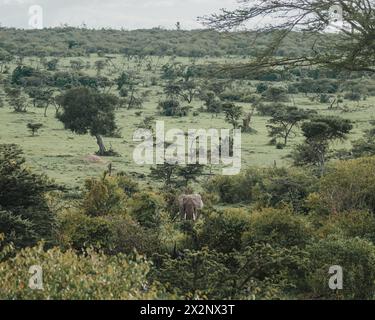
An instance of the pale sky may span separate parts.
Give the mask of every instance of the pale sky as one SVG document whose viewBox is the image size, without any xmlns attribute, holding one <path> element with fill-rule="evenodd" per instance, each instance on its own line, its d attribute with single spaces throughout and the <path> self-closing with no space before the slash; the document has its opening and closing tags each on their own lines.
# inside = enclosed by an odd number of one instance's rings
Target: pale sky
<svg viewBox="0 0 375 320">
<path fill-rule="evenodd" d="M 34 5 L 39 5 L 43 10 L 43 27 L 55 27 L 66 23 L 71 26 L 80 26 L 84 23 L 90 28 L 114 28 L 118 29 L 122 28 L 127 29 L 150 28 L 159 26 L 170 29 L 175 27 L 176 22 L 180 21 L 183 29 L 203 28 L 196 20 L 197 16 L 207 15 L 216 12 L 222 8 L 233 9 L 239 6 L 236 0 L 0 0 L 0 22 L 1 26 L 22 28 L 30 28 L 29 23 L 31 16 L 29 12 L 30 7 Z"/>
</svg>

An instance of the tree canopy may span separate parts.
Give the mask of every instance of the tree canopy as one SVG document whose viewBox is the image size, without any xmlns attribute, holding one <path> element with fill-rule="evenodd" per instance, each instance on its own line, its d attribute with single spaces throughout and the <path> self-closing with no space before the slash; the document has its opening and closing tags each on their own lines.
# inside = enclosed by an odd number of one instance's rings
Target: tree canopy
<svg viewBox="0 0 375 320">
<path fill-rule="evenodd" d="M 263 53 L 254 62 L 247 65 L 248 69 L 263 68 L 275 66 L 316 65 L 323 65 L 333 68 L 355 71 L 364 71 L 375 72 L 375 25 L 374 2 L 370 0 L 281 0 L 277 1 L 271 0 L 242 0 L 239 8 L 233 11 L 224 9 L 220 13 L 200 18 L 205 25 L 215 29 L 228 30 L 245 25 L 258 32 L 274 32 L 274 39 Z M 303 32 L 307 38 L 313 38 L 313 43 L 310 53 L 286 58 L 275 58 L 274 54 L 289 34 L 294 31 Z M 328 26 L 334 24 L 333 35 L 328 38 L 324 36 Z M 264 25 L 257 23 L 260 17 L 271 22 Z"/>
</svg>

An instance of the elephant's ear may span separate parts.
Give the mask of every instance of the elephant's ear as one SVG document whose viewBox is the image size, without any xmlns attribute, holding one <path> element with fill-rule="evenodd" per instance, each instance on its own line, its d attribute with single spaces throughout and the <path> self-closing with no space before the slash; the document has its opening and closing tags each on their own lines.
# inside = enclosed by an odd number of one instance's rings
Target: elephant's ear
<svg viewBox="0 0 375 320">
<path fill-rule="evenodd" d="M 200 203 L 200 209 L 203 209 L 204 208 L 204 204 L 201 198 Z"/>
<path fill-rule="evenodd" d="M 184 200 L 186 196 L 187 195 L 182 194 L 184 195 L 180 195 L 178 198 L 178 201 L 179 205 L 183 205 Z"/>
<path fill-rule="evenodd" d="M 204 205 L 200 194 L 194 194 L 194 197 L 196 205 L 198 209 L 202 209 Z"/>
<path fill-rule="evenodd" d="M 180 213 L 182 216 L 184 213 L 184 205 L 185 195 L 182 195 L 178 197 L 178 202 Z"/>
</svg>

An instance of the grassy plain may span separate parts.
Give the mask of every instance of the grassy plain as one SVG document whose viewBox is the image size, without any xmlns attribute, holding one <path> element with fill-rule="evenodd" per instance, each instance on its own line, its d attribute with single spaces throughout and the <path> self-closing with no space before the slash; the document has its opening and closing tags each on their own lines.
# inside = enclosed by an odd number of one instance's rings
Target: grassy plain
<svg viewBox="0 0 375 320">
<path fill-rule="evenodd" d="M 198 116 L 194 116 L 192 111 L 187 117 L 178 118 L 164 117 L 159 115 L 156 108 L 159 100 L 163 98 L 162 80 L 160 78 L 161 66 L 169 61 L 171 57 L 159 58 L 151 58 L 154 69 L 148 72 L 144 65 L 141 70 L 142 82 L 139 86 L 139 90 L 149 92 L 142 110 L 129 109 L 118 109 L 116 116 L 118 125 L 121 129 L 121 138 L 105 138 L 106 147 L 111 146 L 121 156 L 104 158 L 98 162 L 93 162 L 88 158 L 98 150 L 95 139 L 89 135 L 76 135 L 64 129 L 62 124 L 54 117 L 55 111 L 53 107 L 49 108 L 47 117 L 43 116 L 44 109 L 29 107 L 27 113 L 14 113 L 6 103 L 0 110 L 0 143 L 15 143 L 21 145 L 30 166 L 38 172 L 43 172 L 58 182 L 71 187 L 78 187 L 87 177 L 100 175 L 107 167 L 110 161 L 116 171 L 124 171 L 141 177 L 149 173 L 149 166 L 142 167 L 135 164 L 132 158 L 133 150 L 136 144 L 132 140 L 133 132 L 145 116 L 153 116 L 157 119 L 165 121 L 166 129 L 175 128 L 186 130 L 190 128 L 230 128 L 229 124 L 225 123 L 223 114 L 215 117 L 208 113 L 200 112 Z M 252 121 L 252 127 L 257 133 L 242 135 L 242 168 L 258 166 L 284 165 L 288 165 L 289 161 L 286 156 L 290 153 L 292 147 L 303 139 L 300 134 L 291 140 L 287 148 L 280 150 L 270 145 L 266 125 L 269 118 L 255 114 Z M 375 120 L 375 97 L 370 97 L 358 103 L 345 100 L 344 104 L 346 111 L 328 109 L 329 105 L 313 101 L 301 94 L 297 94 L 292 97 L 296 106 L 316 110 L 323 114 L 332 114 L 351 119 L 355 124 L 347 142 L 337 143 L 335 149 L 350 148 L 350 141 L 360 138 L 364 130 L 368 128 L 370 120 Z M 137 69 L 136 61 L 129 61 L 121 56 L 114 56 L 113 65 L 103 70 L 102 75 L 114 79 L 120 70 Z M 93 66 L 95 61 L 101 59 L 95 55 L 88 58 L 80 58 L 84 63 L 89 62 L 91 67 L 83 72 L 92 75 L 96 75 L 96 71 Z M 206 58 L 197 59 L 196 63 L 239 61 L 241 58 L 232 57 L 216 59 Z M 43 127 L 36 136 L 32 136 L 26 127 L 29 122 L 43 123 Z M 235 86 L 245 86 L 250 92 L 255 92 L 256 81 L 237 81 Z M 69 61 L 79 58 L 65 58 L 60 60 L 59 70 L 71 70 Z M 198 110 L 204 103 L 196 98 L 192 103 L 193 110 Z M 26 64 L 39 67 L 39 59 L 27 59 Z M 244 111 L 250 111 L 252 104 L 242 103 L 237 103 L 243 106 Z M 175 58 L 175 62 L 190 63 L 188 58 Z M 152 85 L 152 80 L 156 76 L 158 85 Z M 287 83 L 275 83 L 271 85 L 283 85 L 287 87 Z M 136 115 L 136 111 L 142 111 L 142 116 Z M 112 88 L 113 93 L 117 92 L 116 87 Z"/>
</svg>

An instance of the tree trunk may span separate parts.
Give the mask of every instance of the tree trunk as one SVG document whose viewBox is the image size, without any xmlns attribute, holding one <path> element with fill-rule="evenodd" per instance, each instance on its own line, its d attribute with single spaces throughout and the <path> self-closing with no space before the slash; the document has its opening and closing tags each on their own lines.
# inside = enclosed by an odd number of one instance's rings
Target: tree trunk
<svg viewBox="0 0 375 320">
<path fill-rule="evenodd" d="M 47 110 L 49 106 L 50 105 L 46 104 L 44 110 L 44 117 L 47 117 Z"/>
<path fill-rule="evenodd" d="M 95 137 L 97 141 L 97 143 L 99 147 L 98 155 L 102 156 L 106 154 L 106 148 L 105 148 L 103 140 L 101 136 L 100 135 L 96 135 Z"/>
</svg>

